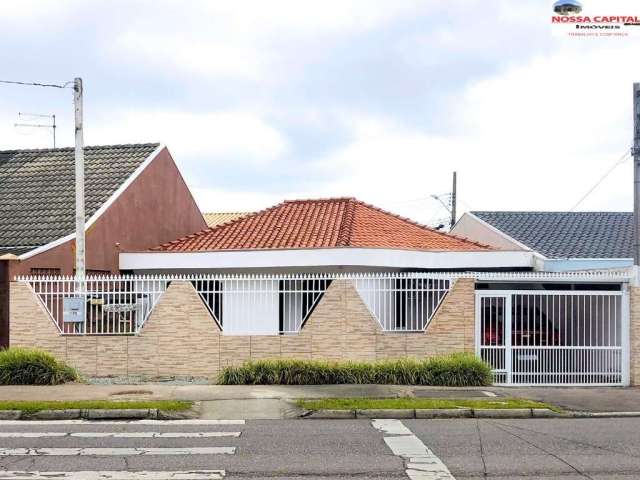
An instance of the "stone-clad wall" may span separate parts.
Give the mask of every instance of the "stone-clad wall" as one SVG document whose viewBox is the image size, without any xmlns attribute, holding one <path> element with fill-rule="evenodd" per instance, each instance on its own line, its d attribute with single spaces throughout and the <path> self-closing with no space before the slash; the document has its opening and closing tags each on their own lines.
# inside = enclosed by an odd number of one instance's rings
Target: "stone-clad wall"
<svg viewBox="0 0 640 480">
<path fill-rule="evenodd" d="M 27 284 L 16 282 L 11 283 L 11 346 L 36 346 L 50 351 L 60 358 L 65 359 L 87 376 L 141 375 L 154 376 L 188 375 L 214 378 L 223 366 L 237 365 L 249 360 L 281 358 L 373 361 L 380 359 L 406 357 L 421 357 L 460 351 L 474 351 L 474 280 L 458 278 L 424 333 L 383 333 L 352 284 L 346 280 L 336 280 L 331 284 L 298 335 L 245 336 L 224 336 L 191 284 L 187 282 L 172 282 L 157 304 L 140 333 L 134 336 L 61 336 L 49 316 Z"/>
</svg>

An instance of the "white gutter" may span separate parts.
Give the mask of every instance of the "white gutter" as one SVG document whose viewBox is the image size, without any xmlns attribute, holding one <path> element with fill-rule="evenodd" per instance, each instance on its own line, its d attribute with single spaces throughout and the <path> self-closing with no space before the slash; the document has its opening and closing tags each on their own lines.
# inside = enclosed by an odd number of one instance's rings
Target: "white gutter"
<svg viewBox="0 0 640 480">
<path fill-rule="evenodd" d="M 170 271 L 236 268 L 303 267 L 343 266 L 399 268 L 404 269 L 481 269 L 504 268 L 533 268 L 533 253 L 523 251 L 503 251 L 445 252 L 365 248 L 326 248 L 319 249 L 246 250 L 202 252 L 145 252 L 120 254 L 120 269 L 137 271 L 152 270 L 165 270 Z"/>
</svg>

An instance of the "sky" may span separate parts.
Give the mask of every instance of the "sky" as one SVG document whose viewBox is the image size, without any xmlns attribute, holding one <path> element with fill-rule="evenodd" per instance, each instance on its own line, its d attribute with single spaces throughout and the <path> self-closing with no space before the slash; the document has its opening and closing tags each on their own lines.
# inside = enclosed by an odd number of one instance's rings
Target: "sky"
<svg viewBox="0 0 640 480">
<path fill-rule="evenodd" d="M 352 196 L 432 226 L 442 222 L 448 212 L 431 196 L 449 193 L 452 171 L 458 171 L 458 210 L 632 210 L 632 161 L 619 161 L 632 144 L 632 83 L 640 80 L 640 37 L 584 38 L 551 35 L 551 0 L 374 1 L 370 0 L 170 1 L 56 1 L 3 0 L 0 4 L 0 79 L 60 83 L 82 76 L 85 88 L 85 144 L 166 143 L 201 208 L 206 211 L 241 211 L 262 209 L 286 199 Z M 47 121 L 36 117 L 18 117 L 18 112 L 57 115 L 58 146 L 73 146 L 72 90 L 0 85 L 0 149 L 51 147 L 49 129 L 16 127 L 14 123 Z M 640 6 L 634 0 L 584 0 L 585 12 L 640 15 Z M 617 168 L 576 207 L 576 203 L 618 162 Z"/>
</svg>

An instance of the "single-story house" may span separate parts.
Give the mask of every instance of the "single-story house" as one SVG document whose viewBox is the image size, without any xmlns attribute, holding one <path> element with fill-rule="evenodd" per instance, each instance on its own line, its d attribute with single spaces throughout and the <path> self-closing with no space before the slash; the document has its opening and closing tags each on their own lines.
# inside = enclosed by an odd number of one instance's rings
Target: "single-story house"
<svg viewBox="0 0 640 480">
<path fill-rule="evenodd" d="M 464 213 L 450 232 L 456 235 L 460 235 L 500 250 L 531 252 L 534 256 L 534 270 L 557 272 L 568 271 L 625 268 L 633 265 L 633 214 L 629 212 L 596 212 L 504 211 L 473 211 Z"/>
<path fill-rule="evenodd" d="M 493 367 L 496 383 L 510 385 L 640 385 L 640 308 L 640 289 L 632 287 L 627 271 L 535 272 L 536 252 L 521 246 L 501 246 L 440 232 L 351 198 L 288 201 L 210 228 L 204 228 L 148 249 L 130 249 L 120 254 L 120 270 L 133 276 L 87 279 L 86 289 L 77 290 L 74 280 L 24 276 L 11 284 L 11 344 L 47 348 L 90 376 L 121 375 L 181 375 L 215 377 L 224 366 L 268 358 L 374 361 L 389 358 L 424 357 L 455 352 L 474 352 Z M 65 314 L 67 302 L 84 305 L 84 315 L 68 318 Z"/>
<path fill-rule="evenodd" d="M 119 274 L 119 256 L 120 251 L 149 248 L 158 244 L 206 227 L 205 221 L 167 148 L 157 143 L 142 144 L 90 146 L 85 148 L 86 265 L 88 275 Z M 7 345 L 9 329 L 9 282 L 17 275 L 70 275 L 74 274 L 75 254 L 74 148 L 57 149 L 0 151 L 0 305 L 0 346 Z"/>
<path fill-rule="evenodd" d="M 204 212 L 203 215 L 205 220 L 208 227 L 215 227 L 224 223 L 234 220 L 252 213 L 253 212 Z"/>
<path fill-rule="evenodd" d="M 123 251 L 120 256 L 120 270 L 138 273 L 258 273 L 384 272 L 443 270 L 513 270 L 532 269 L 532 254 L 519 248 L 498 250 L 489 246 L 435 230 L 352 198 L 328 198 L 311 200 L 292 200 L 168 242 L 148 251 Z"/>
</svg>

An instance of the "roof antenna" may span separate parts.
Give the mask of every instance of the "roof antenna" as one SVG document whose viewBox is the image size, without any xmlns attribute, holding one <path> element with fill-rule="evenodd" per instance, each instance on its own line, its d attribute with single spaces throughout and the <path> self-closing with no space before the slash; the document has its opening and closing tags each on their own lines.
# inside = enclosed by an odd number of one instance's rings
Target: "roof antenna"
<svg viewBox="0 0 640 480">
<path fill-rule="evenodd" d="M 450 215 L 449 225 L 449 229 L 452 229 L 456 222 L 457 193 L 457 172 L 453 171 L 452 191 L 448 193 L 440 195 L 431 195 L 431 197 L 441 203 Z M 440 225 L 434 229 L 438 230 L 443 229 L 445 225 Z M 442 199 L 446 197 L 446 202 Z"/>
<path fill-rule="evenodd" d="M 23 123 L 15 123 L 13 127 L 47 128 L 52 129 L 53 141 L 53 148 L 56 149 L 56 118 L 55 114 L 51 115 L 41 114 L 34 114 L 18 112 L 19 118 L 25 120 L 33 120 L 36 118 L 47 118 L 51 119 L 51 123 L 45 124 Z"/>
</svg>

